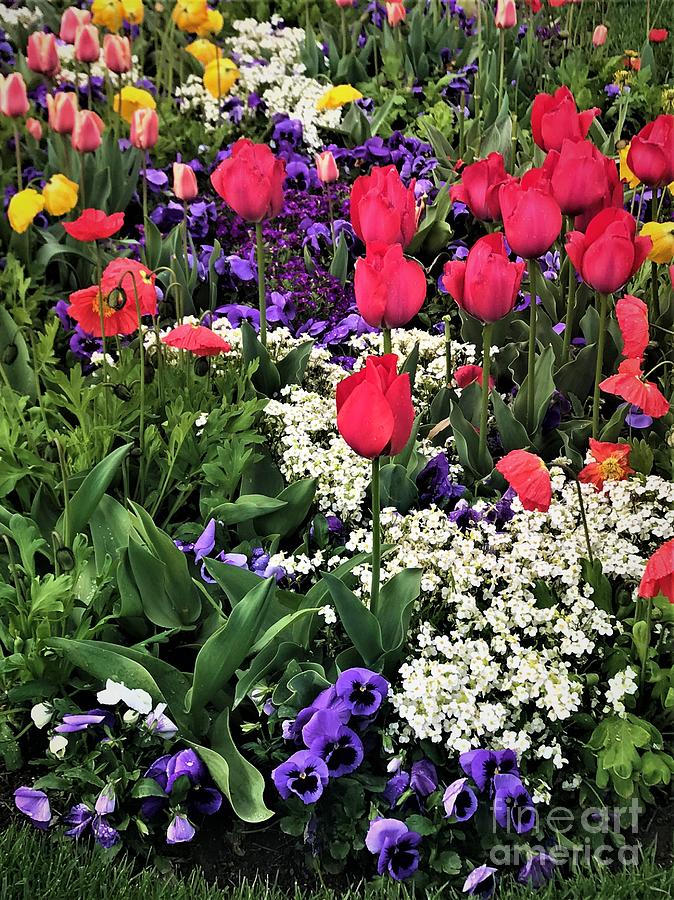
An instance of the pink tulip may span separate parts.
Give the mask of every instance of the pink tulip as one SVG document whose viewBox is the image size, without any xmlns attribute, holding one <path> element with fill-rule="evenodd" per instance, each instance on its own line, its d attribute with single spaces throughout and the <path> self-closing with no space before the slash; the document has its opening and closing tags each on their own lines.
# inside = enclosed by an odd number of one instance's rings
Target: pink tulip
<svg viewBox="0 0 674 900">
<path fill-rule="evenodd" d="M 100 54 L 99 34 L 97 29 L 94 25 L 88 24 L 79 27 L 76 33 L 74 45 L 75 51 L 75 57 L 78 62 L 90 64 L 99 60 Z"/>
<path fill-rule="evenodd" d="M 41 122 L 37 119 L 32 117 L 26 118 L 26 129 L 27 131 L 35 141 L 39 142 L 43 135 L 43 130 Z"/>
<path fill-rule="evenodd" d="M 324 151 L 316 155 L 315 160 L 318 179 L 324 184 L 335 182 L 339 176 L 339 170 L 334 157 L 331 151 Z"/>
<path fill-rule="evenodd" d="M 177 198 L 183 201 L 189 201 L 195 199 L 198 194 L 198 187 L 195 172 L 189 165 L 177 162 L 173 164 L 173 190 Z"/>
<path fill-rule="evenodd" d="M 402 0 L 396 0 L 396 2 L 386 2 L 386 9 L 388 25 L 392 28 L 396 27 L 401 22 L 405 21 L 406 17 L 406 9 Z"/>
<path fill-rule="evenodd" d="M 593 33 L 592 42 L 595 48 L 597 48 L 604 45 L 606 41 L 608 33 L 608 30 L 606 26 L 602 24 L 597 25 Z"/>
<path fill-rule="evenodd" d="M 60 69 L 60 63 L 55 36 L 41 32 L 34 32 L 28 37 L 27 52 L 27 62 L 28 68 L 35 72 L 42 74 L 48 77 L 53 77 Z"/>
<path fill-rule="evenodd" d="M 72 133 L 78 109 L 78 103 L 77 94 L 70 92 L 65 92 L 54 95 L 47 95 L 48 119 L 50 128 L 55 132 L 61 134 L 68 134 Z"/>
<path fill-rule="evenodd" d="M 102 119 L 95 112 L 88 110 L 82 110 L 77 113 L 71 138 L 71 142 L 74 149 L 81 153 L 90 152 L 94 152 L 101 146 L 101 136 L 105 126 Z"/>
<path fill-rule="evenodd" d="M 495 26 L 500 29 L 513 28 L 517 23 L 516 7 L 514 0 L 497 0 L 497 4 L 495 16 Z"/>
<path fill-rule="evenodd" d="M 62 16 L 59 36 L 61 40 L 68 44 L 74 44 L 78 28 L 82 26 L 87 25 L 91 22 L 91 11 L 70 7 L 65 10 Z"/>
<path fill-rule="evenodd" d="M 135 111 L 132 116 L 130 134 L 130 140 L 132 145 L 138 149 L 143 150 L 147 150 L 151 149 L 156 145 L 158 138 L 158 116 L 156 110 L 147 108 L 142 108 Z"/>
<path fill-rule="evenodd" d="M 20 73 L 14 73 L 6 77 L 0 76 L 0 113 L 11 118 L 16 118 L 24 116 L 28 112 L 29 106 L 26 87 L 23 77 Z"/>
<path fill-rule="evenodd" d="M 127 73 L 131 70 L 132 66 L 131 45 L 128 37 L 114 34 L 105 34 L 103 48 L 105 65 L 112 72 L 119 74 Z"/>
</svg>

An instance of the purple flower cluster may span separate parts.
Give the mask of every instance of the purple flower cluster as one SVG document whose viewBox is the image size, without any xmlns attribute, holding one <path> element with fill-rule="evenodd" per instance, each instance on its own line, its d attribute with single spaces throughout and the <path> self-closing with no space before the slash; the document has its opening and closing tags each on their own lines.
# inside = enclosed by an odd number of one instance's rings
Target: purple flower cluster
<svg viewBox="0 0 674 900">
<path fill-rule="evenodd" d="M 95 803 L 93 811 L 86 803 L 75 804 L 63 821 L 72 827 L 65 831 L 66 836 L 78 839 L 90 829 L 97 843 L 105 849 L 109 849 L 120 841 L 120 833 L 108 822 L 107 817 L 115 812 L 116 806 L 116 799 L 114 789 L 111 785 L 107 785 L 100 793 Z"/>
<path fill-rule="evenodd" d="M 305 749 L 299 750 L 272 771 L 273 781 L 282 798 L 287 799 L 293 795 L 298 797 L 306 804 L 315 803 L 321 796 L 330 778 L 338 778 L 353 772 L 360 766 L 364 757 L 363 743 L 359 735 L 373 720 L 388 694 L 389 684 L 385 678 L 367 669 L 355 667 L 346 670 L 339 676 L 335 684 L 321 692 L 312 704 L 299 712 L 296 718 L 283 723 L 283 735 L 286 740 L 305 745 Z"/>
<path fill-rule="evenodd" d="M 215 580 L 210 576 L 202 561 L 208 556 L 221 562 L 251 571 L 263 578 L 275 577 L 278 582 L 287 575 L 284 568 L 270 564 L 270 554 L 264 551 L 261 547 L 253 549 L 250 555 L 250 561 L 246 554 L 240 553 L 228 553 L 222 551 L 212 556 L 216 543 L 216 520 L 211 518 L 200 536 L 194 542 L 174 541 L 179 550 L 185 553 L 194 553 L 195 564 L 201 562 L 201 577 L 206 583 L 214 584 Z"/>
</svg>

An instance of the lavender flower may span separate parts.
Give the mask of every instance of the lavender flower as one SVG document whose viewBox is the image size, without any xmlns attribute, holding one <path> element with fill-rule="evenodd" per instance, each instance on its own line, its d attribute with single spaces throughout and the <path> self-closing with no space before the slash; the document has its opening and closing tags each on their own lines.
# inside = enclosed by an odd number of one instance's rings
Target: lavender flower
<svg viewBox="0 0 674 900">
<path fill-rule="evenodd" d="M 480 792 L 484 791 L 488 785 L 491 789 L 494 776 L 498 774 L 519 774 L 517 764 L 517 758 L 514 752 L 510 750 L 499 751 L 483 750 L 472 750 L 461 754 L 459 761 L 465 774 L 471 777 Z"/>
<path fill-rule="evenodd" d="M 115 721 L 114 716 L 110 711 L 99 709 L 93 709 L 85 714 L 68 714 L 63 716 L 62 723 L 55 728 L 55 732 L 61 734 L 75 733 L 86 730 L 92 725 L 101 725 L 109 727 L 113 726 Z"/>
<path fill-rule="evenodd" d="M 82 803 L 73 806 L 68 814 L 64 819 L 65 823 L 73 826 L 65 831 L 65 835 L 72 838 L 77 839 L 82 836 L 91 824 L 94 818 L 94 813 L 87 805 Z"/>
<path fill-rule="evenodd" d="M 166 782 L 165 791 L 170 794 L 176 781 L 185 775 L 193 785 L 201 782 L 206 777 L 206 768 L 200 758 L 194 750 L 190 749 L 186 749 L 178 752 L 169 758 L 166 768 Z"/>
<path fill-rule="evenodd" d="M 377 712 L 388 693 L 389 684 L 386 679 L 364 668 L 355 667 L 345 670 L 339 677 L 335 685 L 336 694 L 346 705 L 354 715 L 363 716 L 372 716 Z"/>
<path fill-rule="evenodd" d="M 287 799 L 292 795 L 299 797 L 304 804 L 314 803 L 320 798 L 329 779 L 328 767 L 323 758 L 311 750 L 302 750 L 296 752 L 285 762 L 274 769 L 272 773 L 272 778 L 277 789 L 283 799 Z"/>
<path fill-rule="evenodd" d="M 382 799 L 393 809 L 400 798 L 408 789 L 410 785 L 410 773 L 403 771 L 395 774 L 389 779 L 382 794 Z"/>
<path fill-rule="evenodd" d="M 498 869 L 485 865 L 483 865 L 474 869 L 467 877 L 461 891 L 470 895 L 485 898 L 491 897 L 495 890 L 496 886 L 495 874 Z"/>
<path fill-rule="evenodd" d="M 443 796 L 443 805 L 446 813 L 446 817 L 453 818 L 457 821 L 462 822 L 469 820 L 474 815 L 477 810 L 478 804 L 477 798 L 471 787 L 467 784 L 468 778 L 462 778 L 456 780 L 447 787 Z"/>
<path fill-rule="evenodd" d="M 22 813 L 28 817 L 34 826 L 42 830 L 46 830 L 49 826 L 52 816 L 49 801 L 47 795 L 42 791 L 23 786 L 15 790 L 14 795 L 15 805 Z"/>
<path fill-rule="evenodd" d="M 187 818 L 181 815 L 175 815 L 168 827 L 167 831 L 166 840 L 167 844 L 176 844 L 191 841 L 196 832 L 194 827 Z"/>
<path fill-rule="evenodd" d="M 405 824 L 395 819 L 380 818 L 371 821 L 365 843 L 369 851 L 375 854 L 379 854 L 377 869 L 380 876 L 386 872 L 396 881 L 401 881 L 410 877 L 417 869 L 419 865 L 419 852 L 418 847 L 421 842 L 421 836 L 417 833 L 409 830 Z"/>
<path fill-rule="evenodd" d="M 416 478 L 416 482 L 419 493 L 419 500 L 421 504 L 435 504 L 442 509 L 452 501 L 460 498 L 465 492 L 466 488 L 462 485 L 453 483 L 449 475 L 449 464 L 447 456 L 444 452 L 438 454 L 429 461 Z"/>
<path fill-rule="evenodd" d="M 500 775 L 496 774 L 494 778 L 495 797 L 494 802 L 494 818 L 501 827 L 508 829 L 512 826 L 518 834 L 523 834 L 533 829 L 536 823 L 536 812 L 531 797 L 517 775 Z"/>
<path fill-rule="evenodd" d="M 430 760 L 423 759 L 414 763 L 412 767 L 410 782 L 410 786 L 415 793 L 420 797 L 425 798 L 438 788 L 438 780 L 436 768 Z"/>
<path fill-rule="evenodd" d="M 95 811 L 100 815 L 107 815 L 113 813 L 116 807 L 116 800 L 114 788 L 112 785 L 107 785 L 100 793 L 95 804 Z"/>
</svg>

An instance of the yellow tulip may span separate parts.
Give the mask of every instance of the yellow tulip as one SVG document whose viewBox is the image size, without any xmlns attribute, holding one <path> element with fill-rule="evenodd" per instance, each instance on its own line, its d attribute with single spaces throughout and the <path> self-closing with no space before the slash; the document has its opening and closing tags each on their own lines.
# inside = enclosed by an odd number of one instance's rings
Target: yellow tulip
<svg viewBox="0 0 674 900">
<path fill-rule="evenodd" d="M 120 114 L 126 121 L 130 123 L 134 113 L 139 109 L 156 109 L 156 103 L 153 97 L 148 91 L 128 85 L 114 96 L 113 103 L 114 110 Z"/>
<path fill-rule="evenodd" d="M 172 18 L 177 27 L 183 31 L 192 32 L 196 32 L 208 19 L 209 10 L 206 0 L 177 0 L 174 8 L 172 12 Z"/>
<path fill-rule="evenodd" d="M 133 25 L 139 25 L 143 23 L 144 19 L 144 8 L 142 0 L 121 0 L 124 18 L 128 22 Z"/>
<path fill-rule="evenodd" d="M 216 99 L 223 96 L 229 92 L 234 84 L 240 76 L 240 72 L 234 63 L 229 58 L 213 59 L 206 67 L 203 78 L 203 84 L 207 91 Z"/>
<path fill-rule="evenodd" d="M 62 174 L 54 174 L 43 189 L 42 194 L 46 211 L 51 215 L 60 216 L 67 214 L 77 205 L 79 188 L 78 184 L 72 181 Z"/>
<path fill-rule="evenodd" d="M 626 183 L 630 189 L 636 188 L 641 182 L 631 170 L 628 165 L 627 160 L 627 156 L 629 151 L 630 145 L 628 145 L 619 150 L 620 164 L 620 180 Z"/>
<path fill-rule="evenodd" d="M 640 236 L 647 236 L 651 238 L 652 242 L 652 248 L 648 254 L 648 258 L 651 262 L 660 263 L 671 263 L 674 258 L 674 222 L 660 223 L 651 221 L 644 224 L 640 232 Z"/>
<path fill-rule="evenodd" d="M 316 102 L 316 110 L 322 110 L 329 109 L 331 110 L 340 108 L 349 103 L 356 100 L 363 99 L 363 94 L 349 84 L 345 85 L 340 85 L 329 88 Z"/>
<path fill-rule="evenodd" d="M 218 11 L 209 7 L 205 21 L 196 29 L 196 34 L 200 37 L 205 37 L 209 35 L 218 33 L 224 28 L 224 20 L 223 15 Z"/>
<path fill-rule="evenodd" d="M 222 57 L 222 51 L 217 46 L 207 39 L 203 38 L 193 41 L 185 47 L 186 52 L 193 56 L 196 59 L 205 67 L 214 60 Z"/>
<path fill-rule="evenodd" d="M 28 188 L 17 193 L 11 198 L 7 212 L 10 224 L 13 230 L 20 234 L 24 233 L 32 223 L 37 215 L 44 209 L 45 203 L 44 199 L 40 193 L 32 188 Z"/>
<path fill-rule="evenodd" d="M 117 32 L 121 27 L 124 16 L 123 6 L 121 0 L 93 0 L 91 8 L 93 24 L 107 29 L 112 32 Z"/>
</svg>

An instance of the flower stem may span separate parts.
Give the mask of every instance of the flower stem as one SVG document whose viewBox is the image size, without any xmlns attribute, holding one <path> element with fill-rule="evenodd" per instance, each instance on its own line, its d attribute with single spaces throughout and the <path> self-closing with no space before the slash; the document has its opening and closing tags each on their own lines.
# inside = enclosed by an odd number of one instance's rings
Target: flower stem
<svg viewBox="0 0 674 900">
<path fill-rule="evenodd" d="M 68 476 L 65 455 L 63 447 L 58 437 L 55 437 L 54 440 L 57 450 L 61 475 L 63 498 L 64 507 L 63 516 L 63 533 L 62 538 L 65 544 L 70 546 L 72 539 L 70 533 L 70 516 L 69 503 Z"/>
<path fill-rule="evenodd" d="M 383 354 L 389 354 L 392 352 L 392 348 L 391 329 L 387 328 L 382 329 L 383 341 Z"/>
<path fill-rule="evenodd" d="M 15 121 L 13 126 L 14 134 L 15 151 L 17 174 L 17 183 L 18 189 L 20 192 L 23 188 L 22 163 L 20 141 L 19 133 L 17 125 Z"/>
<path fill-rule="evenodd" d="M 595 372 L 595 379 L 593 401 L 592 426 L 592 435 L 595 440 L 599 435 L 600 413 L 600 383 L 602 376 L 603 361 L 606 338 L 609 298 L 609 294 L 599 294 L 600 308 L 600 314 L 599 331 Z"/>
<path fill-rule="evenodd" d="M 347 30 L 345 9 L 340 6 L 341 32 L 342 56 L 344 57 L 346 54 L 347 38 Z"/>
<path fill-rule="evenodd" d="M 480 417 L 479 436 L 478 465 L 486 454 L 489 402 L 490 351 L 493 326 L 491 322 L 483 325 L 483 349 L 482 382 L 481 413 Z"/>
<path fill-rule="evenodd" d="M 501 103 L 503 99 L 504 85 L 505 53 L 505 38 L 504 29 L 498 29 L 499 35 L 499 75 L 498 98 L 498 107 L 500 110 Z"/>
<path fill-rule="evenodd" d="M 579 504 L 581 519 L 584 531 L 587 549 L 588 551 L 588 560 L 592 566 L 594 562 L 591 546 L 589 531 L 587 521 L 585 508 L 581 485 L 577 477 L 574 476 L 577 492 Z"/>
<path fill-rule="evenodd" d="M 449 386 L 451 382 L 453 372 L 451 340 L 451 317 L 447 315 L 443 318 L 444 324 L 445 361 L 446 379 L 446 385 Z"/>
<path fill-rule="evenodd" d="M 381 554 L 380 498 L 380 457 L 375 457 L 372 461 L 372 477 L 371 486 L 372 508 L 372 569 L 371 576 L 370 609 L 373 614 L 377 615 L 378 610 L 380 582 Z"/>
<path fill-rule="evenodd" d="M 643 658 L 641 662 L 641 667 L 639 680 L 640 690 L 640 694 L 643 689 L 645 683 L 646 667 L 648 659 L 648 651 L 650 647 L 651 635 L 652 603 L 653 603 L 652 599 L 645 599 L 644 602 L 646 610 L 645 618 L 647 639 L 646 646 Z"/>
<path fill-rule="evenodd" d="M 567 301 L 563 342 L 562 357 L 561 362 L 563 366 L 568 361 L 570 354 L 570 348 L 575 310 L 575 301 L 577 282 L 575 269 L 570 259 L 567 254 L 566 260 L 568 264 L 568 284 Z M 567 231 L 572 231 L 572 222 L 570 218 L 567 221 Z"/>
<path fill-rule="evenodd" d="M 260 321 L 260 325 L 259 338 L 262 345 L 266 348 L 267 338 L 266 298 L 265 275 L 265 258 L 262 229 L 262 225 L 259 221 L 256 225 L 256 243 L 257 259 L 258 281 L 258 290 Z"/>
<path fill-rule="evenodd" d="M 536 292 L 537 270 L 535 260 L 529 260 L 530 306 L 528 352 L 527 387 L 527 421 L 529 433 L 533 433 L 535 426 L 534 420 L 535 412 L 535 373 L 536 351 L 537 311 Z"/>
</svg>

